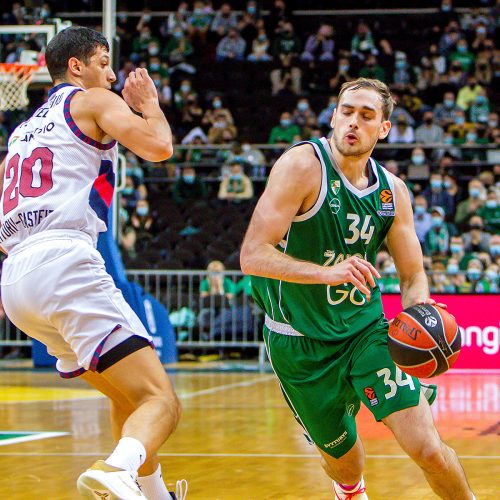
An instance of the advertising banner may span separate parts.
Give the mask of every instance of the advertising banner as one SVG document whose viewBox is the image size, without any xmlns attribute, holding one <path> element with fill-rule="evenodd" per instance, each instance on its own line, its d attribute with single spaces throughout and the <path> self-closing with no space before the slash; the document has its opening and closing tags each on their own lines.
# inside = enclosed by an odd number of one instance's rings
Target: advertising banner
<svg viewBox="0 0 500 500">
<path fill-rule="evenodd" d="M 456 317 L 462 336 L 462 349 L 454 368 L 459 369 L 483 369 L 490 370 L 495 369 L 500 370 L 500 295 L 432 295 L 433 299 L 448 305 L 448 311 Z M 400 295 L 392 295 L 384 294 L 383 298 L 384 310 L 387 318 L 392 320 L 402 309 Z"/>
</svg>

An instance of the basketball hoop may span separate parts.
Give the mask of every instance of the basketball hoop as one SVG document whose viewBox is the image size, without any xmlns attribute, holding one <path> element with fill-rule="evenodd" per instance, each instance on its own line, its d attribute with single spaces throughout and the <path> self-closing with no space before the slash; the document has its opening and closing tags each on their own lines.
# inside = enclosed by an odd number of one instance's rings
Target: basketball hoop
<svg viewBox="0 0 500 500">
<path fill-rule="evenodd" d="M 39 67 L 36 65 L 13 63 L 0 63 L 0 111 L 13 110 L 20 109 L 29 104 L 27 89 L 34 73 Z"/>
</svg>

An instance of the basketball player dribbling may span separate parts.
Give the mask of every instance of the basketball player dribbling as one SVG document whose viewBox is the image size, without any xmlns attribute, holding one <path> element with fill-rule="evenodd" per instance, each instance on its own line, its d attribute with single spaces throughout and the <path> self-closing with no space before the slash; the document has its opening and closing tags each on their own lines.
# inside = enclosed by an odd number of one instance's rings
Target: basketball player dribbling
<svg viewBox="0 0 500 500">
<path fill-rule="evenodd" d="M 435 386 L 427 386 L 397 369 L 388 352 L 387 341 L 388 323 L 383 314 L 380 290 L 374 279 L 380 277 L 374 266 L 377 251 L 385 240 L 395 262 L 400 279 L 402 303 L 405 308 L 418 303 L 435 303 L 429 296 L 421 249 L 415 233 L 409 194 L 403 182 L 388 172 L 370 157 L 377 141 L 388 136 L 393 102 L 388 86 L 377 80 L 360 79 L 343 84 L 332 120 L 333 134 L 331 139 L 315 139 L 297 144 L 282 155 L 273 168 L 266 188 L 255 209 L 241 251 L 241 266 L 244 273 L 251 274 L 254 298 L 265 313 L 264 338 L 269 358 L 288 404 L 310 439 L 319 449 L 324 469 L 333 480 L 335 499 L 368 499 L 363 478 L 365 456 L 361 440 L 357 434 L 355 417 L 362 401 L 378 420 L 385 423 L 404 450 L 420 467 L 434 492 L 442 498 L 450 500 L 469 500 L 474 498 L 455 452 L 442 442 L 434 425 L 428 401 L 435 399 Z"/>
<path fill-rule="evenodd" d="M 163 482 L 156 452 L 176 427 L 181 411 L 180 404 L 145 329 L 105 270 L 104 262 L 95 248 L 98 234 L 105 231 L 114 184 L 114 170 L 117 158 L 117 141 L 141 157 L 153 162 L 165 160 L 173 154 L 171 130 L 159 106 L 156 89 L 146 70 L 138 69 L 128 76 L 121 98 L 109 90 L 115 79 L 110 63 L 108 42 L 100 33 L 84 27 L 71 27 L 57 34 L 46 47 L 46 63 L 54 84 L 47 101 L 29 119 L 18 126 L 9 138 L 7 155 L 1 167 L 2 187 L 0 245 L 8 255 L 2 271 L 2 298 L 7 315 L 17 327 L 46 345 L 49 353 L 57 357 L 57 368 L 63 378 L 81 377 L 109 398 L 112 433 L 117 445 L 109 457 L 96 463 L 79 477 L 77 484 L 80 494 L 86 498 L 167 500 L 172 498 Z"/>
</svg>

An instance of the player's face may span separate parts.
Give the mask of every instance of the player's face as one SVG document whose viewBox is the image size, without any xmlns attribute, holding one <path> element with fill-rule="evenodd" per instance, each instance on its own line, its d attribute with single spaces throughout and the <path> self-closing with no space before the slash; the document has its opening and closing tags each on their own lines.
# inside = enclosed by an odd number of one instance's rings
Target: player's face
<svg viewBox="0 0 500 500">
<path fill-rule="evenodd" d="M 109 52 L 104 47 L 100 46 L 96 50 L 90 59 L 87 65 L 83 64 L 82 69 L 82 79 L 86 89 L 96 87 L 110 89 L 113 82 L 116 81 L 116 77 L 111 67 L 111 62 Z"/>
<path fill-rule="evenodd" d="M 333 141 L 337 150 L 344 156 L 361 156 L 371 151 L 379 139 L 385 138 L 388 134 L 391 126 L 389 120 L 384 120 L 380 95 L 374 90 L 362 88 L 355 90 L 349 90 L 344 93 L 332 117 Z"/>
</svg>

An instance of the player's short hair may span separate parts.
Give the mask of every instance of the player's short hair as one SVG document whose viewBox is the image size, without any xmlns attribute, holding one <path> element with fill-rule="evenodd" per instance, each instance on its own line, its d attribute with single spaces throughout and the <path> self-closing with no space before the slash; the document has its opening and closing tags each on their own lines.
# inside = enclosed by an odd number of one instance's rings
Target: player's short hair
<svg viewBox="0 0 500 500">
<path fill-rule="evenodd" d="M 384 119 L 388 120 L 392 113 L 395 102 L 387 85 L 381 81 L 376 79 L 360 78 L 356 80 L 345 82 L 341 87 L 338 97 L 339 102 L 344 92 L 351 90 L 357 90 L 361 88 L 365 88 L 375 90 L 380 95 L 382 102 L 382 110 Z"/>
<path fill-rule="evenodd" d="M 69 59 L 74 57 L 82 61 L 87 65 L 90 59 L 98 47 L 105 47 L 109 52 L 109 44 L 105 37 L 100 33 L 92 29 L 85 27 L 70 27 L 61 31 L 52 38 L 47 46 L 45 56 L 46 64 L 50 75 L 53 81 L 65 78 Z"/>
</svg>

